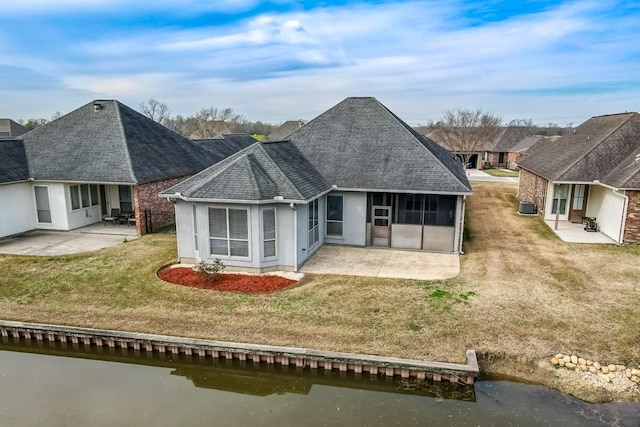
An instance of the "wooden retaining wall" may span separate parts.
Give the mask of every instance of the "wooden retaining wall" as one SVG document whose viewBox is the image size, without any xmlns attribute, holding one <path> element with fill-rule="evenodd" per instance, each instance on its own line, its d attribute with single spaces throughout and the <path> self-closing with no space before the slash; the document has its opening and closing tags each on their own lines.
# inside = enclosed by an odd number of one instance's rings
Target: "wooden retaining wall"
<svg viewBox="0 0 640 427">
<path fill-rule="evenodd" d="M 183 354 L 189 356 L 235 359 L 257 363 L 292 365 L 314 369 L 349 371 L 360 373 L 366 372 L 373 375 L 399 376 L 403 378 L 414 378 L 419 380 L 446 381 L 462 385 L 472 385 L 479 372 L 475 350 L 466 350 L 466 364 L 444 363 L 326 351 L 299 348 L 228 342 L 96 329 L 6 321 L 0 321 L 0 336 L 19 339 L 67 343 L 77 345 L 129 349 L 138 351 Z"/>
</svg>

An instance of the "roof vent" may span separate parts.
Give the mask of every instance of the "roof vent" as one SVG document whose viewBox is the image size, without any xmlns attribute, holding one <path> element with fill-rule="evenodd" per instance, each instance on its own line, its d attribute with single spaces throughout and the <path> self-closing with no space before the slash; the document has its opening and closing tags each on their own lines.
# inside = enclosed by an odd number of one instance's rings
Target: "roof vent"
<svg viewBox="0 0 640 427">
<path fill-rule="evenodd" d="M 99 102 L 95 102 L 94 101 L 93 106 L 94 111 L 98 111 L 104 108 L 104 106 Z"/>
</svg>

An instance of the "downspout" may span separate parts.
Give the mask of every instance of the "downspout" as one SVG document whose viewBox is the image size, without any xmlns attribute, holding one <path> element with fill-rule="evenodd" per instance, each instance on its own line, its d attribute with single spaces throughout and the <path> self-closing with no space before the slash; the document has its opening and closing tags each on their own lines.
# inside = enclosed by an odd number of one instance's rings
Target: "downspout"
<svg viewBox="0 0 640 427">
<path fill-rule="evenodd" d="M 614 190 L 614 192 L 620 194 L 623 198 L 624 202 L 623 203 L 623 209 L 622 213 L 621 222 L 620 232 L 618 240 L 618 244 L 623 245 L 624 243 L 624 234 L 625 230 L 626 220 L 625 218 L 627 213 L 629 201 L 629 197 L 625 194 L 618 193 L 618 190 Z"/>
<path fill-rule="evenodd" d="M 293 238 L 294 252 L 294 260 L 293 271 L 298 273 L 298 255 L 297 251 L 298 247 L 297 222 L 297 209 L 295 204 L 292 203 L 289 205 L 292 210 L 294 216 L 293 225 L 293 232 L 294 240 Z"/>
<path fill-rule="evenodd" d="M 466 195 L 463 195 L 462 199 L 461 220 L 459 224 L 460 228 L 459 235 L 459 251 L 458 251 L 460 255 L 464 255 L 463 248 L 464 230 L 464 226 L 466 207 Z"/>
</svg>

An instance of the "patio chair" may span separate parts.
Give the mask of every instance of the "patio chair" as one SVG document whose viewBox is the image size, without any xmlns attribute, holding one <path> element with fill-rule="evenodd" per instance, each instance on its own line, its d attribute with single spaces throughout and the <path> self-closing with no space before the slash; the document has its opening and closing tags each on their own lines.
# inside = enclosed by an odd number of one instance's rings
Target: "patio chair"
<svg viewBox="0 0 640 427">
<path fill-rule="evenodd" d="M 588 232 L 595 232 L 599 231 L 599 228 L 595 217 L 584 217 L 583 216 L 582 221 L 584 225 L 584 230 Z"/>
<path fill-rule="evenodd" d="M 131 214 L 128 218 L 128 226 L 132 225 L 135 226 L 136 224 L 136 219 L 135 214 Z"/>
<path fill-rule="evenodd" d="M 112 208 L 111 210 L 111 214 L 109 215 L 104 215 L 103 220 L 105 227 L 107 222 L 111 222 L 114 227 L 117 220 L 118 222 L 120 215 L 120 209 L 116 208 Z"/>
</svg>

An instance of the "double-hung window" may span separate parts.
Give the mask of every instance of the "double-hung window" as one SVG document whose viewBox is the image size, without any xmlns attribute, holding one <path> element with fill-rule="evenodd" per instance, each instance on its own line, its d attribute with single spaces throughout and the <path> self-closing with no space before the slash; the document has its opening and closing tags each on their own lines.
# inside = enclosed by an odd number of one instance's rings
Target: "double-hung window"
<svg viewBox="0 0 640 427">
<path fill-rule="evenodd" d="M 249 242 L 248 209 L 219 208 L 209 208 L 209 225 L 210 251 L 211 255 L 215 255 L 231 257 L 249 257 Z"/>
<path fill-rule="evenodd" d="M 311 247 L 318 243 L 319 239 L 319 232 L 318 199 L 316 199 L 308 204 L 308 246 Z"/>
<path fill-rule="evenodd" d="M 326 229 L 327 236 L 336 237 L 343 237 L 343 196 L 339 195 L 327 195 L 327 206 Z"/>
<path fill-rule="evenodd" d="M 263 258 L 271 258 L 276 256 L 276 212 L 275 208 L 264 208 L 262 211 L 263 242 Z"/>
</svg>

